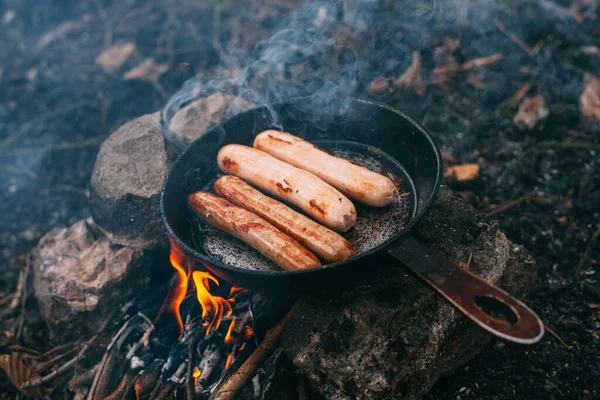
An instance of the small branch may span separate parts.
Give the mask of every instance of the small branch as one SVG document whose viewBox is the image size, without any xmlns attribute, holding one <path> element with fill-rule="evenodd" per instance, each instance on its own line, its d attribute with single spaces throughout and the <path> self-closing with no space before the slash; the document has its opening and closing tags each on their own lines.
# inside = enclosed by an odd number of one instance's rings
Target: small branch
<svg viewBox="0 0 600 400">
<path fill-rule="evenodd" d="M 545 324 L 544 325 L 546 330 L 558 340 L 563 346 L 569 350 L 570 350 L 574 347 L 573 346 L 567 345 L 558 334 L 557 334 Z"/>
<path fill-rule="evenodd" d="M 77 364 L 78 361 L 85 355 L 87 351 L 95 342 L 98 338 L 100 334 L 106 329 L 114 316 L 118 310 L 114 310 L 111 314 L 105 321 L 97 333 L 90 338 L 88 342 L 84 345 L 78 354 L 73 358 L 54 371 L 47 375 L 42 377 L 31 380 L 26 382 L 21 385 L 22 388 L 27 388 L 31 387 L 38 386 L 49 381 Z M 134 302 L 130 302 L 123 312 L 125 312 Z"/>
<path fill-rule="evenodd" d="M 513 33 L 507 29 L 505 25 L 499 20 L 495 17 L 494 22 L 498 29 L 508 37 L 524 51 L 530 55 L 531 55 L 532 51 L 530 47 L 529 47 L 518 37 Z"/>
<path fill-rule="evenodd" d="M 13 136 L 9 136 L 0 143 L 0 153 L 7 149 L 21 138 L 26 137 L 33 127 L 45 121 L 77 109 L 90 105 L 88 102 L 80 102 L 78 103 L 72 103 L 65 107 L 49 112 L 42 114 L 35 118 L 23 124 Z"/>
<path fill-rule="evenodd" d="M 584 253 L 581 258 L 577 268 L 574 276 L 576 280 L 580 280 L 580 274 L 583 267 L 587 261 L 589 257 L 589 254 L 591 250 L 592 244 L 597 240 L 600 235 L 600 224 L 598 224 L 597 228 L 598 228 L 593 235 L 587 245 Z"/>
<path fill-rule="evenodd" d="M 514 200 L 506 202 L 502 204 L 497 206 L 493 206 L 487 209 L 483 210 L 483 211 L 487 216 L 491 216 L 500 213 L 518 205 L 525 201 L 534 198 L 537 193 L 537 189 L 534 190 Z"/>
<path fill-rule="evenodd" d="M 29 267 L 29 257 L 27 257 L 26 263 L 23 269 L 21 269 L 16 289 L 11 302 L 9 306 L 10 311 L 15 311 L 21 303 L 22 298 L 26 279 L 26 274 Z"/>
<path fill-rule="evenodd" d="M 102 397 L 108 383 L 108 379 L 116 362 L 116 358 L 112 351 L 112 350 L 120 337 L 128 328 L 133 318 L 129 318 L 122 326 L 113 337 L 106 349 L 92 384 L 89 390 L 87 400 L 93 400 Z"/>
<path fill-rule="evenodd" d="M 235 372 L 217 388 L 209 398 L 209 400 L 233 400 L 237 398 L 237 394 L 241 390 L 257 371 L 263 363 L 275 349 L 276 346 L 286 324 L 296 310 L 294 305 L 277 325 L 276 325 L 267 332 L 262 342 L 236 372 Z"/>
<path fill-rule="evenodd" d="M 68 351 L 62 354 L 60 354 L 51 359 L 45 363 L 39 368 L 38 367 L 37 371 L 38 374 L 47 369 L 55 364 L 59 361 L 75 351 L 76 349 L 77 348 L 73 348 Z"/>
<path fill-rule="evenodd" d="M 26 259 L 25 270 L 23 278 L 22 292 L 21 297 L 21 311 L 18 328 L 16 334 L 16 338 L 19 339 L 23 330 L 24 324 L 25 323 L 27 308 L 26 310 L 27 295 L 28 297 L 27 290 L 27 282 L 29 275 L 31 267 L 31 257 L 27 255 Z"/>
<path fill-rule="evenodd" d="M 523 151 L 515 163 L 512 165 L 507 166 L 497 179 L 498 183 L 502 182 L 509 172 L 517 166 L 523 159 L 527 155 L 539 149 L 544 148 L 562 148 L 579 149 L 596 150 L 600 150 L 600 145 L 594 144 L 592 143 L 574 142 L 541 141 L 535 144 Z"/>
<path fill-rule="evenodd" d="M 198 335 L 195 335 L 194 338 L 190 344 L 188 350 L 188 358 L 186 390 L 186 396 L 187 400 L 194 400 L 194 381 L 193 377 L 194 363 L 194 358 L 195 350 L 197 345 Z"/>
<path fill-rule="evenodd" d="M 464 269 L 469 270 L 470 268 L 471 263 L 473 258 L 473 254 L 474 253 L 470 252 L 468 260 L 466 266 L 465 265 Z"/>
<path fill-rule="evenodd" d="M 466 71 L 470 70 L 474 68 L 478 68 L 483 66 L 495 64 L 497 62 L 502 58 L 503 54 L 498 52 L 488 56 L 482 57 L 471 60 L 464 63 L 460 65 L 460 71 Z"/>
<path fill-rule="evenodd" d="M 4 149 L 0 148 L 0 157 L 9 157 L 17 155 L 26 155 L 37 152 L 44 152 L 77 149 L 95 146 L 103 142 L 107 135 L 103 135 L 103 136 L 87 139 L 76 142 L 65 142 L 50 146 L 44 147 L 44 146 L 28 148 Z"/>
</svg>

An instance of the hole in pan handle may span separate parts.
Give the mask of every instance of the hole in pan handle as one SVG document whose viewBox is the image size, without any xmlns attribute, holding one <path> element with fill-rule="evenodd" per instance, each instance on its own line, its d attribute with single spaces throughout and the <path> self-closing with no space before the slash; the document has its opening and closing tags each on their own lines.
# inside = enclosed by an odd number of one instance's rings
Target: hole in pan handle
<svg viewBox="0 0 600 400">
<path fill-rule="evenodd" d="M 520 344 L 533 344 L 539 341 L 544 333 L 543 323 L 535 313 L 523 303 L 509 294 L 466 270 L 444 259 L 412 237 L 409 236 L 389 252 L 391 255 L 422 278 L 473 321 L 489 332 L 503 339 Z M 499 314 L 506 316 L 506 320 L 500 319 L 487 313 L 496 310 L 500 310 Z"/>
</svg>

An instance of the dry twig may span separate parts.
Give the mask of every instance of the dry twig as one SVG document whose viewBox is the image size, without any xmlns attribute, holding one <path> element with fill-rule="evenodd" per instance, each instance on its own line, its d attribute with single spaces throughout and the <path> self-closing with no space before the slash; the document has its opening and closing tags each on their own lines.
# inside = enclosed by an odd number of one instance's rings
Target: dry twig
<svg viewBox="0 0 600 400">
<path fill-rule="evenodd" d="M 530 192 L 518 198 L 504 203 L 500 205 L 496 205 L 482 211 L 488 216 L 491 216 L 500 213 L 518 205 L 525 201 L 532 199 L 537 193 L 537 189 L 535 189 Z"/>
<path fill-rule="evenodd" d="M 558 340 L 563 346 L 569 350 L 570 350 L 574 347 L 573 346 L 567 345 L 558 334 L 557 334 L 545 324 L 544 325 L 546 330 Z"/>
<path fill-rule="evenodd" d="M 499 20 L 496 17 L 494 20 L 495 25 L 497 26 L 499 30 L 507 36 L 524 51 L 530 55 L 531 55 L 532 51 L 532 49 L 528 46 L 517 36 L 512 32 L 508 30 L 504 24 Z"/>
<path fill-rule="evenodd" d="M 505 106 L 513 107 L 513 108 L 518 106 L 523 98 L 528 93 L 531 88 L 531 85 L 529 81 L 528 81 L 519 86 L 519 87 L 515 93 L 512 97 L 504 101 L 501 105 L 501 107 L 507 107 Z"/>
<path fill-rule="evenodd" d="M 20 298 L 21 306 L 21 310 L 18 327 L 15 335 L 18 340 L 21 336 L 26 316 L 26 303 L 28 294 L 27 293 L 27 282 L 31 268 L 31 259 L 28 255 L 25 260 L 26 262 L 25 267 L 25 271 L 23 275 L 22 288 Z"/>
<path fill-rule="evenodd" d="M 111 314 L 104 322 L 97 333 L 90 338 L 88 342 L 84 345 L 76 356 L 60 367 L 49 374 L 42 377 L 27 381 L 22 386 L 22 388 L 26 388 L 38 386 L 51 380 L 75 365 L 86 353 L 89 348 L 93 345 L 100 335 L 108 326 L 118 309 L 116 309 Z M 124 314 L 128 308 L 134 303 L 130 301 L 126 306 L 122 308 Z"/>
<path fill-rule="evenodd" d="M 597 229 L 593 235 L 588 243 L 579 263 L 574 276 L 577 281 L 580 277 L 580 274 L 583 267 L 587 261 L 593 243 L 597 240 L 600 235 L 600 224 L 598 224 Z"/>
<path fill-rule="evenodd" d="M 262 342 L 236 372 L 235 372 L 214 391 L 209 398 L 209 400 L 232 400 L 236 398 L 237 394 L 253 376 L 267 358 L 274 350 L 286 324 L 293 314 L 295 309 L 294 305 L 277 325 L 276 325 L 267 332 Z"/>
<path fill-rule="evenodd" d="M 541 148 L 568 148 L 577 149 L 600 150 L 600 145 L 595 144 L 591 143 L 577 142 L 569 142 L 547 141 L 543 141 L 535 144 L 523 151 L 515 163 L 506 167 L 502 173 L 497 177 L 497 182 L 501 182 L 508 174 L 511 170 L 515 168 L 522 160 L 525 156 Z"/>
<path fill-rule="evenodd" d="M 465 265 L 464 269 L 469 270 L 470 268 L 471 263 L 473 258 L 473 254 L 474 253 L 470 252 L 468 260 L 466 266 Z"/>
</svg>

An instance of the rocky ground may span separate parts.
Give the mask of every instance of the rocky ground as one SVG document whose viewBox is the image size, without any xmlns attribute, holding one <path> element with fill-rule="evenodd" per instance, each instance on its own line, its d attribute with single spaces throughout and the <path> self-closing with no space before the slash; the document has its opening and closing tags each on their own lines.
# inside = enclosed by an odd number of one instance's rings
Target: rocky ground
<svg viewBox="0 0 600 400">
<path fill-rule="evenodd" d="M 413 1 L 408 3 L 347 1 L 338 14 L 315 6 L 299 16 L 296 24 L 310 23 L 329 34 L 307 38 L 283 33 L 254 52 L 274 75 L 255 74 L 259 91 L 237 81 L 236 93 L 259 102 L 303 91 L 325 93 L 332 85 L 339 93 L 377 99 L 400 109 L 425 125 L 445 150 L 448 163 L 479 165 L 477 179 L 460 179 L 457 169 L 451 185 L 477 208 L 491 215 L 512 241 L 528 248 L 538 264 L 538 276 L 526 301 L 564 341 L 564 345 L 549 334 L 534 348 L 517 348 L 494 340 L 475 358 L 450 377 L 439 380 L 427 397 L 433 399 L 478 398 L 593 398 L 600 392 L 599 321 L 600 287 L 598 280 L 600 205 L 600 36 L 598 3 L 592 0 L 578 1 L 473 2 L 462 0 L 442 3 Z M 300 2 L 280 0 L 267 7 L 261 2 L 172 2 L 104 1 L 64 2 L 7 0 L 0 5 L 0 187 L 1 296 L 15 292 L 23 264 L 17 257 L 28 253 L 49 229 L 67 226 L 90 215 L 88 204 L 90 175 L 101 144 L 108 134 L 133 117 L 159 111 L 187 78 L 199 74 L 208 87 L 223 87 L 224 77 L 247 69 L 249 49 L 281 28 L 282 15 L 301 6 Z M 41 342 L 46 335 L 44 322 L 29 320 L 21 344 L 44 351 L 54 344 Z M 12 335 L 19 308 L 3 302 L 2 338 Z M 11 398 L 16 394 L 4 378 L 1 391 Z M 291 43 L 304 45 L 293 52 L 279 52 Z M 26 305 L 35 317 L 35 302 L 30 300 Z M 2 353 L 8 344 L 4 338 Z"/>
</svg>

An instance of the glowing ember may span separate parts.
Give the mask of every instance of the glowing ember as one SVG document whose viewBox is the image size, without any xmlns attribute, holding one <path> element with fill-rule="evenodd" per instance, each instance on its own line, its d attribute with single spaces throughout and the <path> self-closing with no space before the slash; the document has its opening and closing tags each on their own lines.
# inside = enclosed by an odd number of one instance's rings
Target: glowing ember
<svg viewBox="0 0 600 400">
<path fill-rule="evenodd" d="M 194 386 L 198 385 L 197 384 L 198 379 L 201 375 L 201 372 L 196 366 L 193 371 L 192 378 L 193 376 L 194 382 Z"/>
</svg>

